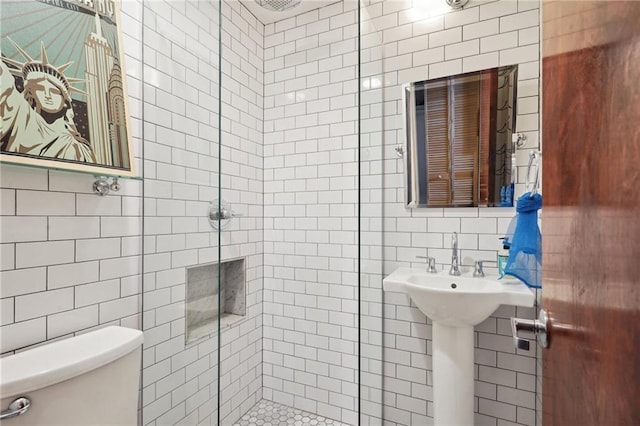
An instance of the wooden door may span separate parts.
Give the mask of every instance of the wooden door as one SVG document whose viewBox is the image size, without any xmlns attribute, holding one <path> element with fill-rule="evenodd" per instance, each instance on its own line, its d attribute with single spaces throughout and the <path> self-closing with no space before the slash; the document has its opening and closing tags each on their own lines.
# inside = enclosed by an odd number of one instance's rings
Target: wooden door
<svg viewBox="0 0 640 426">
<path fill-rule="evenodd" d="M 543 305 L 550 315 L 550 348 L 543 350 L 543 426 L 599 426 L 640 425 L 640 1 L 566 1 L 554 2 L 545 0 L 542 7 L 543 43 L 543 220 Z"/>
</svg>

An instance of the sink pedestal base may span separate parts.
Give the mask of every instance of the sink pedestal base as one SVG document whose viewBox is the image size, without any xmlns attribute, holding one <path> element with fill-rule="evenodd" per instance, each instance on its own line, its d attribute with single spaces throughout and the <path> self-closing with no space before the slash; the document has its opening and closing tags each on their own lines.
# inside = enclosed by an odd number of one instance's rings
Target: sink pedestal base
<svg viewBox="0 0 640 426">
<path fill-rule="evenodd" d="M 474 424 L 474 331 L 472 326 L 458 327 L 451 327 L 436 322 L 432 323 L 432 349 L 434 412 L 434 426 L 470 426 Z"/>
</svg>

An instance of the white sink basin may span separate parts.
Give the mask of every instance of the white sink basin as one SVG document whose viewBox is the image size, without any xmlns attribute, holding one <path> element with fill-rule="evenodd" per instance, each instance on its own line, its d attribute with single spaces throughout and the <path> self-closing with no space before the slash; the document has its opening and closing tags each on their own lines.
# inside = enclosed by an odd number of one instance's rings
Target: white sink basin
<svg viewBox="0 0 640 426">
<path fill-rule="evenodd" d="M 421 311 L 433 321 L 432 331 L 434 425 L 467 426 L 474 424 L 474 326 L 485 320 L 502 304 L 534 307 L 535 295 L 518 279 L 497 279 L 498 277 L 475 278 L 471 276 L 451 276 L 444 272 L 436 274 L 427 273 L 425 269 L 399 268 L 383 280 L 383 287 L 385 291 L 401 292 L 407 294 Z"/>
<path fill-rule="evenodd" d="M 383 280 L 383 287 L 385 291 L 392 291 L 401 292 L 409 295 L 418 308 L 433 321 L 453 327 L 474 326 L 485 320 L 502 304 L 521 306 L 533 306 L 535 298 L 534 294 L 519 280 L 504 278 L 500 280 L 496 277 L 475 278 L 471 276 L 451 276 L 444 272 L 436 274 L 427 273 L 425 269 L 407 268 L 399 268 Z"/>
</svg>

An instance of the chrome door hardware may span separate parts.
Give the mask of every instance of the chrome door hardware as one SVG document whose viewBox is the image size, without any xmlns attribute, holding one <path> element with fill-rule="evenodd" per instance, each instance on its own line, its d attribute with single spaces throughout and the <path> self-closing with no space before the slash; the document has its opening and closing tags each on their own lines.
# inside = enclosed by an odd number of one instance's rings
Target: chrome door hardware
<svg viewBox="0 0 640 426">
<path fill-rule="evenodd" d="M 518 349 L 529 350 L 529 341 L 523 338 L 519 337 L 519 332 L 522 331 L 529 332 L 535 334 L 539 342 L 544 349 L 549 346 L 548 326 L 548 317 L 547 313 L 544 309 L 540 309 L 539 318 L 535 320 L 529 320 L 511 317 L 511 326 L 514 342 L 514 344 Z"/>
<path fill-rule="evenodd" d="M 28 397 L 19 397 L 12 402 L 7 409 L 0 412 L 0 420 L 4 420 L 24 414 L 30 408 L 31 402 Z"/>
</svg>

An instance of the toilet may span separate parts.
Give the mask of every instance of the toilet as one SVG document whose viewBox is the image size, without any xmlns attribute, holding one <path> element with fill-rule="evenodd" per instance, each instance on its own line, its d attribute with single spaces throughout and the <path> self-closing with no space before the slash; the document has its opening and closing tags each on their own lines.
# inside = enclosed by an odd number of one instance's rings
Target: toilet
<svg viewBox="0 0 640 426">
<path fill-rule="evenodd" d="M 9 356 L 0 359 L 0 409 L 5 416 L 11 403 L 21 397 L 27 398 L 30 404 L 23 414 L 0 420 L 1 426 L 80 425 L 136 425 L 138 421 L 138 403 L 143 335 L 141 331 L 124 327 L 110 326 L 95 331 L 55 342 Z M 22 406 L 18 402 L 14 407 Z"/>
</svg>

